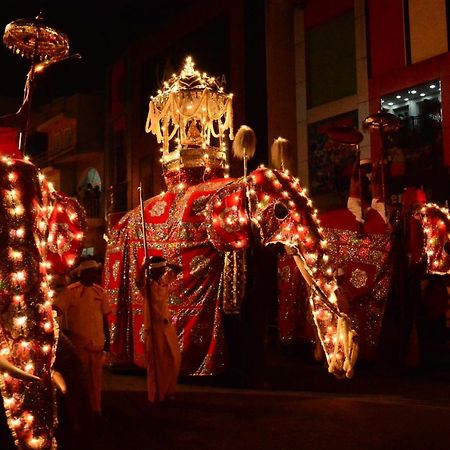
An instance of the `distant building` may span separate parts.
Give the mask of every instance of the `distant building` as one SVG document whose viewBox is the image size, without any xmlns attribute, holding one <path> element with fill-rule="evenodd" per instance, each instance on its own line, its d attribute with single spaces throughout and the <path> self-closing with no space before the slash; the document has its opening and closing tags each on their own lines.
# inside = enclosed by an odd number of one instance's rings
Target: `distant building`
<svg viewBox="0 0 450 450">
<path fill-rule="evenodd" d="M 88 232 L 86 237 L 84 253 L 102 257 L 104 252 L 105 243 L 103 238 L 104 230 L 104 124 L 104 95 L 99 94 L 77 94 L 67 97 L 59 98 L 48 104 L 34 110 L 32 114 L 31 132 L 27 141 L 27 152 L 31 157 L 33 161 L 53 184 L 55 189 L 77 198 L 86 210 L 88 219 Z"/>
<path fill-rule="evenodd" d="M 406 186 L 423 186 L 431 199 L 441 202 L 449 198 L 450 127 L 447 123 L 450 105 L 446 93 L 449 88 L 448 15 L 445 0 L 233 0 L 227 1 L 192 1 L 192 6 L 162 29 L 150 34 L 147 39 L 131 46 L 111 67 L 108 73 L 106 124 L 107 135 L 106 150 L 108 155 L 105 175 L 110 191 L 108 210 L 118 216 L 138 204 L 137 185 L 142 181 L 146 197 L 156 194 L 163 188 L 156 140 L 144 131 L 149 96 L 155 93 L 163 81 L 181 66 L 185 55 L 192 55 L 199 69 L 226 78 L 228 91 L 234 93 L 235 129 L 244 123 L 254 128 L 258 138 L 257 153 L 252 165 L 269 162 L 268 150 L 274 137 L 283 136 L 290 141 L 289 168 L 298 174 L 321 209 L 345 206 L 349 177 L 355 154 L 353 149 L 329 143 L 325 129 L 332 125 L 348 125 L 360 129 L 365 117 L 382 110 L 403 118 L 400 132 L 387 136 L 384 145 L 389 162 L 389 193 L 398 196 Z M 377 158 L 380 153 L 380 140 L 376 133 L 366 131 L 361 146 L 361 156 Z M 232 176 L 241 174 L 240 165 L 233 165 Z"/>
<path fill-rule="evenodd" d="M 158 147 L 155 139 L 144 131 L 148 108 L 149 97 L 157 92 L 163 81 L 168 78 L 183 65 L 185 56 L 192 55 L 198 69 L 226 80 L 226 92 L 234 92 L 234 121 L 236 130 L 245 123 L 254 128 L 258 139 L 257 155 L 251 166 L 268 160 L 268 144 L 276 137 L 283 134 L 296 148 L 295 98 L 293 94 L 295 87 L 294 67 L 293 63 L 294 41 L 293 2 L 276 2 L 281 5 L 271 16 L 274 20 L 268 24 L 265 19 L 266 2 L 254 0 L 233 0 L 227 1 L 194 1 L 189 9 L 162 29 L 148 36 L 145 40 L 132 45 L 110 69 L 108 74 L 107 145 L 107 157 L 106 177 L 111 188 L 111 198 L 110 211 L 120 213 L 138 205 L 137 185 L 142 181 L 146 198 L 164 188 L 162 181 Z M 266 37 L 266 27 L 274 28 L 269 34 L 273 37 L 268 44 Z M 272 93 L 270 104 L 266 104 L 268 84 Z M 239 164 L 232 168 L 232 174 L 237 174 L 242 170 Z M 270 56 L 276 53 L 276 58 L 266 58 L 267 52 Z M 295 167 L 295 150 L 291 157 Z M 284 35 L 285 30 L 289 35 L 287 39 Z M 290 120 L 282 119 L 287 114 Z"/>
<path fill-rule="evenodd" d="M 334 148 L 327 142 L 325 129 L 332 124 L 350 125 L 361 129 L 361 123 L 370 114 L 384 111 L 402 117 L 402 125 L 399 131 L 386 136 L 384 145 L 389 163 L 389 186 L 391 195 L 399 195 L 406 186 L 424 187 L 431 199 L 441 202 L 449 198 L 450 129 L 446 122 L 449 116 L 449 107 L 446 92 L 450 87 L 447 74 L 450 62 L 448 50 L 448 13 L 445 0 L 343 0 L 338 2 L 331 0 L 304 1 L 304 8 L 295 11 L 296 32 L 296 83 L 299 172 L 303 180 L 307 180 L 312 194 L 322 207 L 337 205 L 344 197 L 352 157 L 347 149 Z M 366 134 L 361 146 L 362 155 L 377 158 L 380 153 L 380 139 L 378 133 Z"/>
<path fill-rule="evenodd" d="M 17 99 L 12 97 L 0 96 L 0 116 L 10 114 L 16 111 L 17 111 L 20 106 L 21 102 Z"/>
</svg>

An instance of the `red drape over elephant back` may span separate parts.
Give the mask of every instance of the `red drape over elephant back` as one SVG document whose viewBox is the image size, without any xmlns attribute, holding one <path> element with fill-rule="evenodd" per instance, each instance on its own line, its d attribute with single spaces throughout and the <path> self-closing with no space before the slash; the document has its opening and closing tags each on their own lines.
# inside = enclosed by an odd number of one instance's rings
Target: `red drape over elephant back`
<svg viewBox="0 0 450 450">
<path fill-rule="evenodd" d="M 181 373 L 187 375 L 208 375 L 223 372 L 227 358 L 221 321 L 223 292 L 221 280 L 224 264 L 224 256 L 213 247 L 208 237 L 204 209 L 211 195 L 231 181 L 230 179 L 216 179 L 180 189 L 178 185 L 161 194 L 145 201 L 144 212 L 147 239 L 150 255 L 163 255 L 170 264 L 180 266 L 182 270 L 170 287 L 169 307 L 178 336 L 182 355 Z M 122 218 L 115 228 L 109 240 L 106 256 L 104 280 L 113 308 L 113 313 L 110 318 L 111 338 L 111 350 L 114 362 L 118 364 L 136 364 L 144 367 L 144 336 L 143 299 L 135 283 L 137 270 L 141 265 L 144 256 L 140 212 L 137 208 Z"/>
<path fill-rule="evenodd" d="M 353 214 L 346 209 L 327 212 L 321 216 L 321 223 L 324 228 L 324 233 L 329 244 L 330 261 L 335 271 L 343 273 L 344 284 L 340 292 L 345 292 L 348 303 L 348 314 L 351 318 L 360 340 L 360 354 L 362 359 L 374 359 L 378 345 L 384 311 L 390 286 L 392 273 L 392 266 L 389 256 L 391 245 L 391 237 L 383 220 L 375 210 L 370 210 L 363 226 L 363 230 L 359 230 L 359 226 Z"/>
<path fill-rule="evenodd" d="M 391 239 L 389 234 L 373 234 L 361 236 L 355 231 L 325 228 L 324 232 L 329 244 L 330 260 L 335 270 L 343 269 L 344 275 L 343 291 L 347 293 L 348 309 L 348 314 L 351 318 L 360 340 L 360 355 L 362 359 L 373 359 L 376 355 L 384 312 L 391 282 L 392 266 L 389 257 L 391 246 Z"/>
</svg>

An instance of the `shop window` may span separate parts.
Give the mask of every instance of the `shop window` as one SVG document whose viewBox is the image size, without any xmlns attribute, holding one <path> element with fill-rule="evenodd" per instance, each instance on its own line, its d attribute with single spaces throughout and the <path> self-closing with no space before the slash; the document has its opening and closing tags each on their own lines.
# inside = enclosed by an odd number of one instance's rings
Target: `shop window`
<svg viewBox="0 0 450 450">
<path fill-rule="evenodd" d="M 94 217 L 92 218 L 100 217 L 101 194 L 102 186 L 100 175 L 95 168 L 89 168 L 78 186 L 77 196 L 85 209 L 88 217 Z"/>
<path fill-rule="evenodd" d="M 82 251 L 82 257 L 94 256 L 94 247 L 84 247 Z"/>
<path fill-rule="evenodd" d="M 306 41 L 307 98 L 307 106 L 310 108 L 356 94 L 357 90 L 354 12 L 347 13 L 307 30 L 305 37 Z"/>
<path fill-rule="evenodd" d="M 422 187 L 428 191 L 428 197 L 437 201 L 444 196 L 448 188 L 443 185 L 448 183 L 443 164 L 441 98 L 440 80 L 434 80 L 385 95 L 381 99 L 381 110 L 396 115 L 401 119 L 400 128 L 385 133 L 384 140 L 384 145 L 389 163 L 389 174 L 390 190 L 392 194 L 399 194 L 408 186 Z"/>
<path fill-rule="evenodd" d="M 315 203 L 322 211 L 337 208 L 345 207 L 347 199 L 351 173 L 355 158 L 355 147 L 353 146 L 339 144 L 330 140 L 327 135 L 327 131 L 330 127 L 337 126 L 346 126 L 354 128 L 358 128 L 358 115 L 356 110 L 351 112 L 308 125 L 308 140 L 309 182 L 311 194 Z"/>
</svg>

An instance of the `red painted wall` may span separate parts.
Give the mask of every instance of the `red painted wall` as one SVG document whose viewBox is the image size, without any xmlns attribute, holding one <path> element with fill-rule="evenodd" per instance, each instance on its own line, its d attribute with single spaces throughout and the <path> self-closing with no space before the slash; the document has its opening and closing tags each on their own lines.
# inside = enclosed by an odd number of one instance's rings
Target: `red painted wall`
<svg viewBox="0 0 450 450">
<path fill-rule="evenodd" d="M 370 37 L 368 42 L 371 72 L 372 77 L 387 73 L 405 66 L 406 62 L 404 27 L 403 4 L 403 0 L 371 0 L 367 2 L 368 6 L 368 11 L 367 11 L 369 22 Z"/>
<path fill-rule="evenodd" d="M 343 14 L 353 9 L 354 7 L 354 0 L 342 0 L 338 1 L 334 0 L 313 0 L 306 2 L 304 12 L 304 25 L 306 30 L 307 30 L 326 21 Z"/>
</svg>

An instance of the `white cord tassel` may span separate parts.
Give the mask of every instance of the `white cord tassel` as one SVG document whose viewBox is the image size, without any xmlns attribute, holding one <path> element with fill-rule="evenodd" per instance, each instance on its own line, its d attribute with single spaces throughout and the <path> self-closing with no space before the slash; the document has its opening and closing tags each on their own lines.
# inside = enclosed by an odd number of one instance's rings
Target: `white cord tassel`
<svg viewBox="0 0 450 450">
<path fill-rule="evenodd" d="M 347 378 L 352 378 L 354 366 L 356 362 L 358 354 L 358 344 L 356 338 L 357 334 L 351 327 L 351 322 L 348 316 L 342 313 L 342 315 L 338 318 L 336 334 L 337 337 L 333 353 L 330 357 L 329 364 L 329 372 L 332 373 L 343 369 Z M 343 348 L 344 358 L 343 364 L 338 355 L 341 344 Z"/>
<path fill-rule="evenodd" d="M 349 317 L 340 311 L 338 313 L 332 310 L 332 312 L 337 318 L 336 335 L 336 339 L 332 355 L 327 353 L 317 322 L 316 323 L 318 330 L 318 335 L 325 353 L 327 355 L 328 369 L 330 373 L 338 374 L 343 370 L 347 378 L 353 377 L 353 369 L 357 359 L 358 353 L 357 333 L 351 327 L 351 321 Z M 294 260 L 302 275 L 309 286 L 314 292 L 314 281 L 306 266 L 305 262 L 297 255 L 293 255 Z M 335 299 L 334 291 L 330 296 Z M 330 303 L 335 306 L 336 301 Z M 343 352 L 343 362 L 341 352 Z"/>
<path fill-rule="evenodd" d="M 288 141 L 281 137 L 277 137 L 279 138 L 275 139 L 271 147 L 271 160 L 273 168 L 278 169 L 285 170 L 284 160 L 287 150 L 288 145 Z"/>
</svg>

